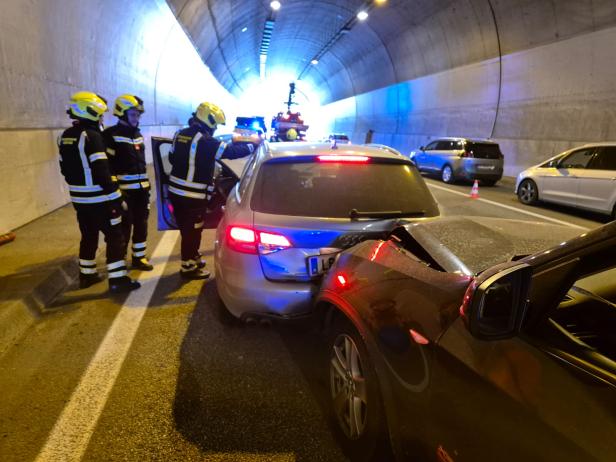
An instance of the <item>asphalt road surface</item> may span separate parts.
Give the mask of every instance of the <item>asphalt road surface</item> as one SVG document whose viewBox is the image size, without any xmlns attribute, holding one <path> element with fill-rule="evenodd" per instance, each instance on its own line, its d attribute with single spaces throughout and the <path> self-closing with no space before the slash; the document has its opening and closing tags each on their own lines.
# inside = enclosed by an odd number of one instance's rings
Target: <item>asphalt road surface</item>
<svg viewBox="0 0 616 462">
<path fill-rule="evenodd" d="M 156 272 L 141 274 L 143 287 L 127 297 L 108 297 L 105 283 L 83 290 L 68 290 L 53 304 L 52 314 L 39 321 L 15 347 L 0 358 L 0 460 L 4 462 L 37 460 L 140 461 L 149 460 L 172 461 L 344 461 L 328 421 L 327 401 L 328 397 L 327 364 L 318 335 L 303 326 L 246 327 L 233 322 L 221 307 L 217 294 L 215 278 L 207 282 L 183 282 L 179 277 L 179 233 L 158 233 L 152 230 L 150 243 Z M 445 215 L 478 215 L 557 223 L 584 231 L 608 220 L 603 217 L 550 206 L 529 207 L 519 204 L 508 185 L 480 189 L 480 199 L 469 199 L 470 184 L 450 186 L 431 179 L 427 180 Z M 213 231 L 207 231 L 202 244 L 211 269 Z"/>
</svg>

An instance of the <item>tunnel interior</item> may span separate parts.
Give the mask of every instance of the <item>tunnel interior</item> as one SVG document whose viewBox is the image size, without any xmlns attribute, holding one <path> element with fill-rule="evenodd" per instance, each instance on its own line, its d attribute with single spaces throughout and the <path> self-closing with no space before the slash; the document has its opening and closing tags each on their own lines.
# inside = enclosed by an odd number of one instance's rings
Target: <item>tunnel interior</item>
<svg viewBox="0 0 616 462">
<path fill-rule="evenodd" d="M 137 0 L 127 1 L 64 0 L 60 2 L 31 0 L 5 3 L 0 21 L 0 170 L 6 185 L 0 200 L 0 232 L 14 229 L 68 202 L 68 195 L 58 169 L 55 137 L 69 124 L 64 110 L 71 92 L 91 89 L 111 100 L 121 93 L 138 93 L 145 101 L 144 134 L 170 136 L 188 117 L 200 100 L 211 100 L 222 106 L 231 120 L 241 112 L 258 112 L 268 118 L 280 107 L 290 80 L 297 83 L 302 110 L 315 133 L 331 131 L 348 133 L 354 142 L 363 142 L 366 131 L 374 130 L 373 141 L 390 145 L 405 153 L 435 137 L 458 136 L 492 138 L 499 142 L 505 157 L 505 175 L 515 176 L 519 171 L 565 149 L 585 142 L 616 140 L 616 53 L 616 3 L 612 0 L 313 0 L 282 0 L 279 11 L 273 11 L 268 0 Z M 361 22 L 356 15 L 365 9 L 369 16 Z M 105 123 L 114 123 L 110 113 Z"/>
</svg>

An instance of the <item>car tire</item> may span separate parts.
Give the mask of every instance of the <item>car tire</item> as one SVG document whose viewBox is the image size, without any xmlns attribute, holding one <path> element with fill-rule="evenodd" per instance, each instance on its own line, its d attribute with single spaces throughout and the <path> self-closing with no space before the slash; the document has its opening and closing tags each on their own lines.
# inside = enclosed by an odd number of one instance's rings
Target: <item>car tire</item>
<svg viewBox="0 0 616 462">
<path fill-rule="evenodd" d="M 517 194 L 520 202 L 526 205 L 534 205 L 538 200 L 538 189 L 536 184 L 533 180 L 525 179 L 519 184 Z"/>
<path fill-rule="evenodd" d="M 455 178 L 451 166 L 447 164 L 442 168 L 441 173 L 441 180 L 445 183 L 449 184 L 453 184 L 455 182 Z"/>
<path fill-rule="evenodd" d="M 381 394 L 376 373 L 363 340 L 352 324 L 345 318 L 340 317 L 334 324 L 330 330 L 327 353 L 327 368 L 330 385 L 329 394 L 332 425 L 338 441 L 343 451 L 351 460 L 367 462 L 376 459 L 386 444 L 386 428 Z"/>
<path fill-rule="evenodd" d="M 481 181 L 482 185 L 490 187 L 494 186 L 497 182 L 499 180 L 483 180 Z"/>
</svg>

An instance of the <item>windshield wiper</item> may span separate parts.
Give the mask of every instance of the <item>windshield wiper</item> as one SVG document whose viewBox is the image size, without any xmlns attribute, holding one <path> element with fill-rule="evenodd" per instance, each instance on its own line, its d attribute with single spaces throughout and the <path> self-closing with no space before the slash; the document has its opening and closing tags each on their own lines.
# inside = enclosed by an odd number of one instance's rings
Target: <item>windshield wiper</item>
<svg viewBox="0 0 616 462">
<path fill-rule="evenodd" d="M 426 212 L 424 210 L 411 212 L 395 211 L 359 211 L 356 209 L 352 209 L 349 213 L 349 218 L 354 221 L 361 219 L 380 219 L 401 218 L 405 217 L 409 218 L 413 218 L 424 217 Z"/>
</svg>

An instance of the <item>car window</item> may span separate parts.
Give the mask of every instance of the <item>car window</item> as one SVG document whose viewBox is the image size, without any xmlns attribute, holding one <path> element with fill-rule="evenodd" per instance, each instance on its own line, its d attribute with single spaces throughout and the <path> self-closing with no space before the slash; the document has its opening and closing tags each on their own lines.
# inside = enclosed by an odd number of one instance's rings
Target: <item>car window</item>
<svg viewBox="0 0 616 462">
<path fill-rule="evenodd" d="M 426 152 L 428 150 L 435 150 L 438 143 L 439 142 L 435 141 L 426 146 L 425 148 Z"/>
<path fill-rule="evenodd" d="M 593 156 L 596 148 L 588 148 L 575 151 L 566 157 L 559 163 L 558 168 L 565 169 L 582 169 L 586 168 Z"/>
<path fill-rule="evenodd" d="M 603 147 L 599 149 L 589 168 L 593 169 L 604 170 L 611 170 L 616 171 L 616 146 L 610 146 L 608 147 Z"/>
<path fill-rule="evenodd" d="M 260 166 L 259 171 L 251 201 L 251 208 L 258 212 L 281 215 L 334 218 L 348 218 L 352 209 L 374 212 L 395 211 L 414 213 L 425 211 L 426 215 L 435 215 L 436 204 L 424 181 L 415 168 L 405 163 L 339 163 L 307 162 L 298 163 L 284 162 L 266 162 Z"/>
<path fill-rule="evenodd" d="M 446 140 L 442 140 L 444 141 L 439 141 L 436 149 L 439 150 L 452 150 L 461 149 L 460 146 L 459 148 L 456 141 Z"/>
<path fill-rule="evenodd" d="M 238 192 L 240 199 L 244 196 L 254 172 L 256 164 L 256 161 L 259 156 L 259 154 L 263 148 L 263 145 L 261 145 L 258 150 L 258 151 L 253 154 L 251 159 L 246 165 L 242 174 L 238 188 Z"/>
<path fill-rule="evenodd" d="M 550 322 L 555 323 L 561 332 L 568 336 L 579 349 L 581 353 L 587 350 L 598 353 L 612 361 L 616 361 L 616 268 L 610 268 L 576 281 L 550 318 Z"/>
</svg>

